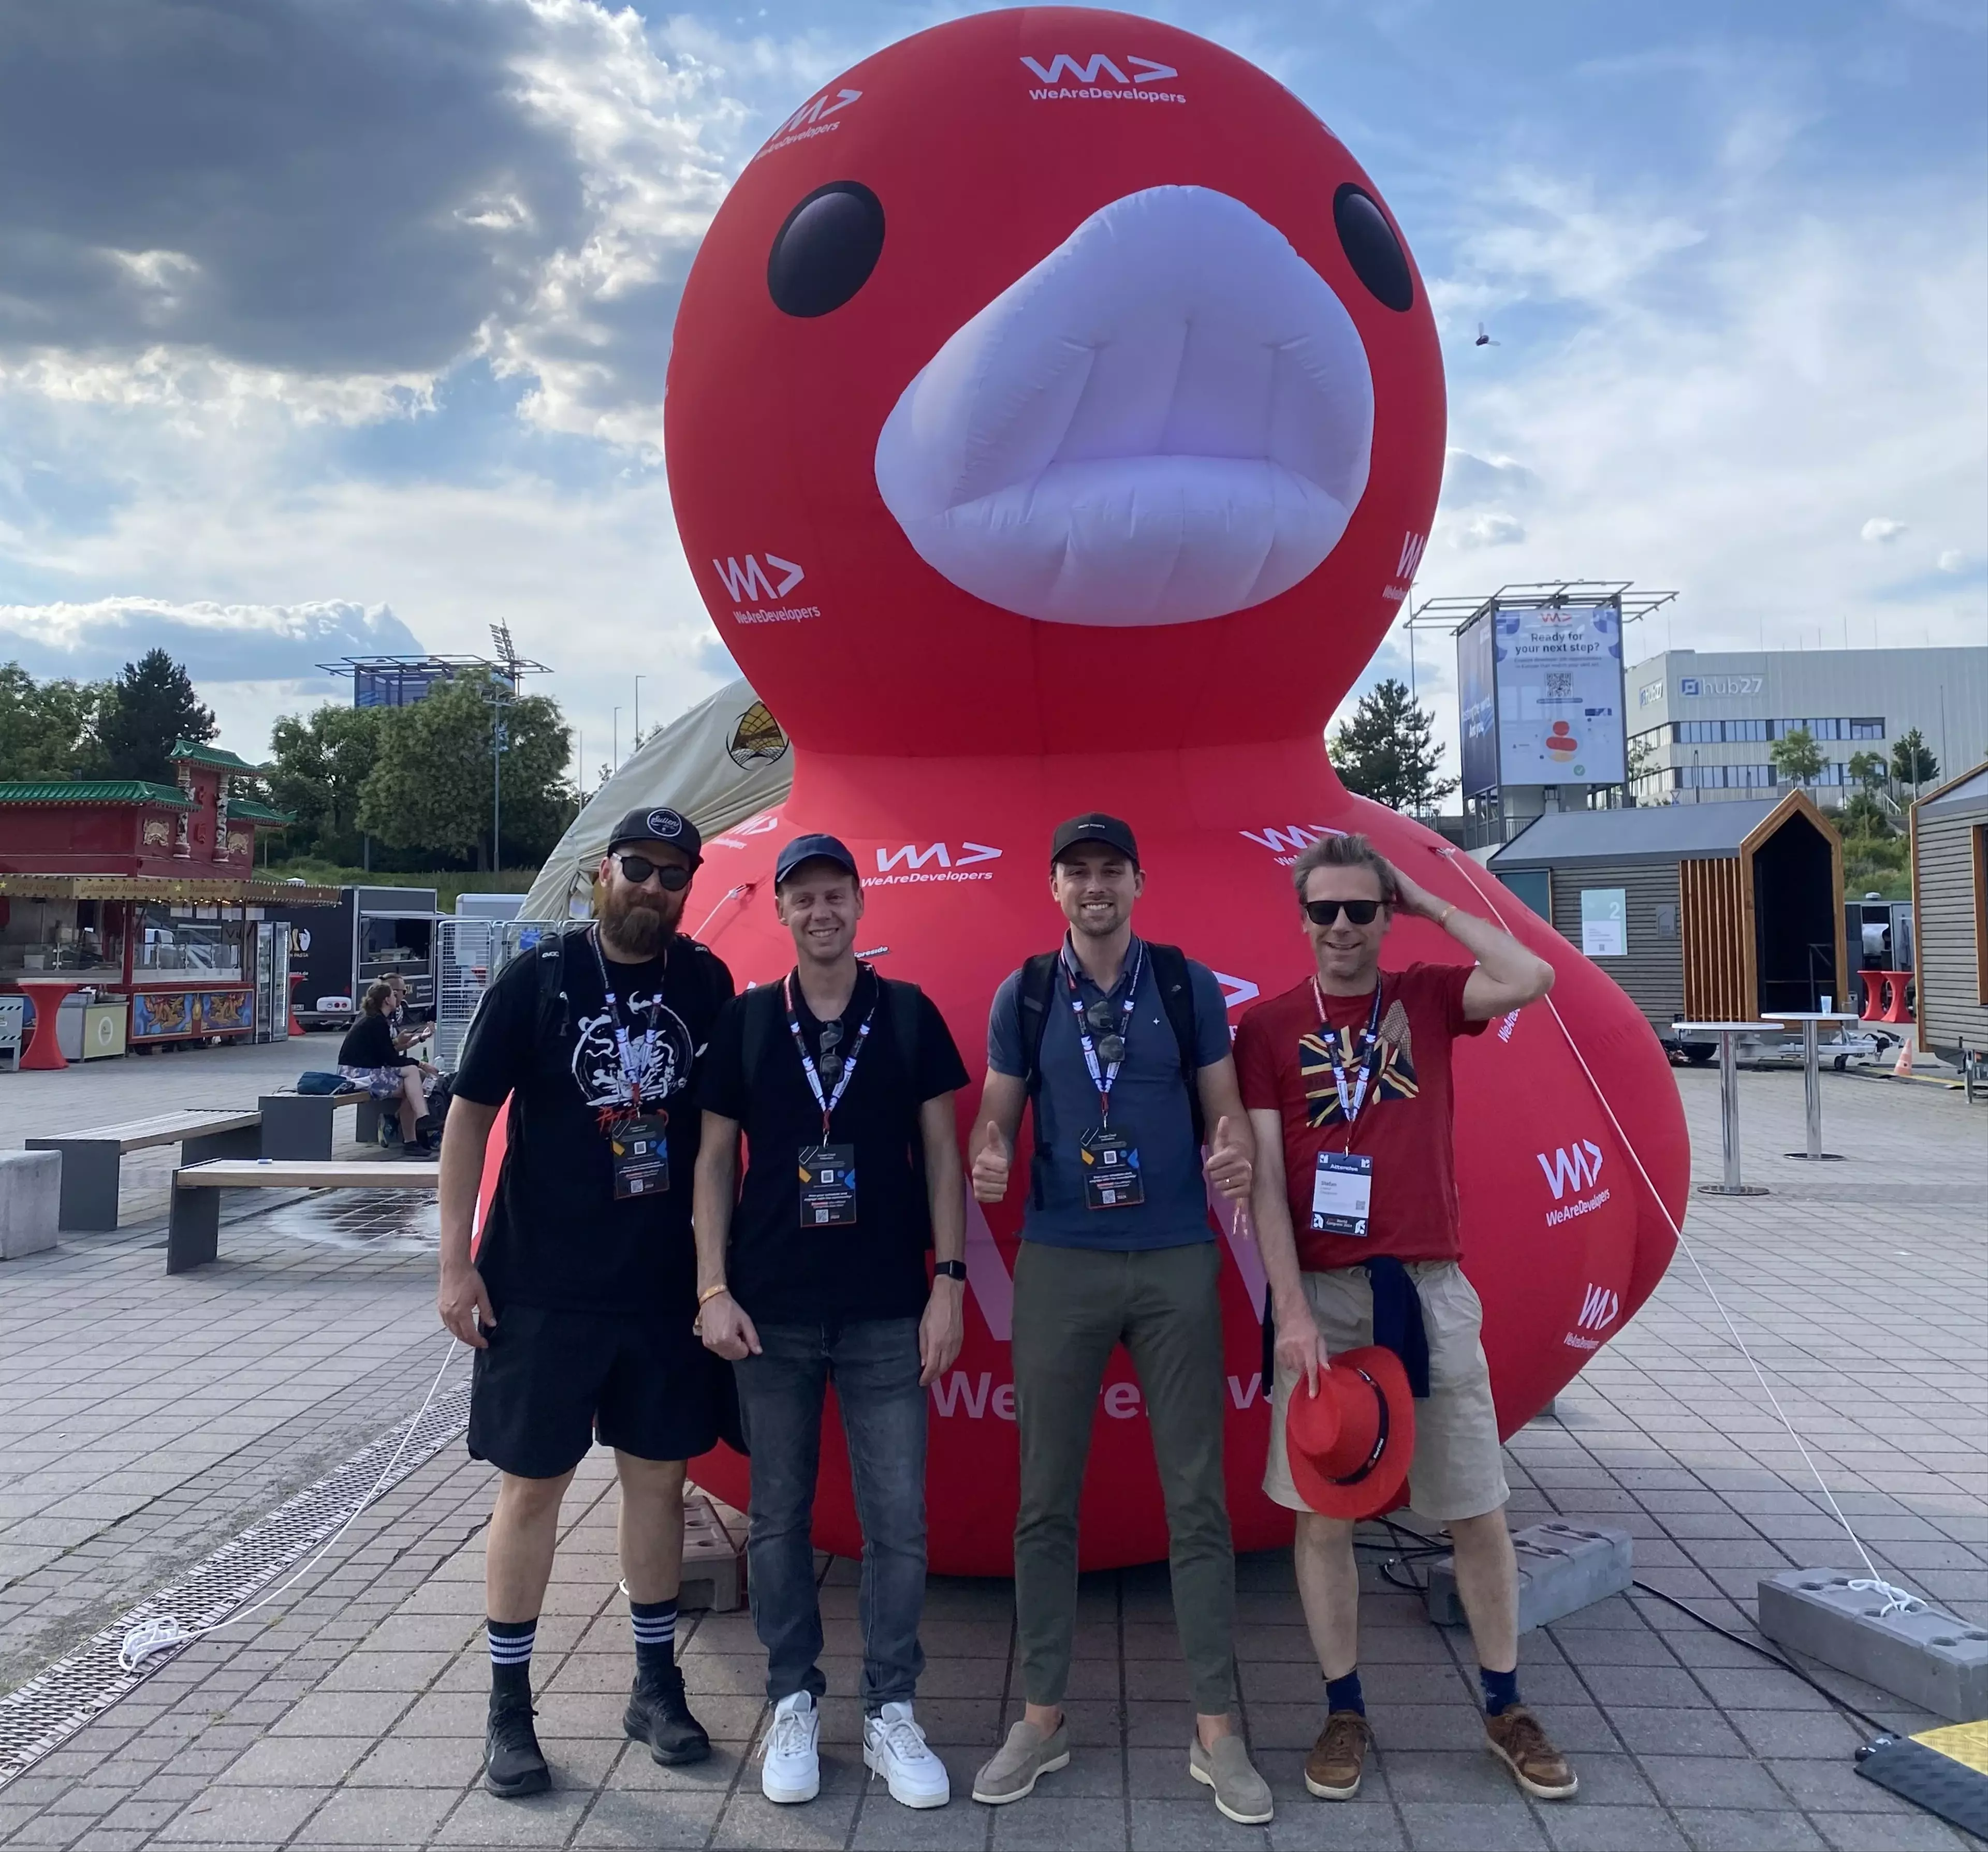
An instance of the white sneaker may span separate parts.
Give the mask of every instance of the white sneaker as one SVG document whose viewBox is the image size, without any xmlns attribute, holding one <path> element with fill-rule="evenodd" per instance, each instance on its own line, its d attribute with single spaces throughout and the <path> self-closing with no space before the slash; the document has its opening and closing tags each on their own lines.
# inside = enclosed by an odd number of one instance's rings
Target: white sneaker
<svg viewBox="0 0 1988 1852">
<path fill-rule="evenodd" d="M 810 1694 L 803 1691 L 782 1699 L 776 1706 L 762 1748 L 762 1791 L 767 1800 L 783 1805 L 804 1803 L 816 1798 L 820 1786 L 817 1747 L 820 1715 Z"/>
<path fill-rule="evenodd" d="M 909 1702 L 895 1702 L 884 1705 L 880 1715 L 864 1720 L 864 1761 L 872 1773 L 884 1775 L 893 1800 L 915 1810 L 942 1806 L 949 1801 L 949 1778 L 944 1762 L 929 1749 Z"/>
</svg>

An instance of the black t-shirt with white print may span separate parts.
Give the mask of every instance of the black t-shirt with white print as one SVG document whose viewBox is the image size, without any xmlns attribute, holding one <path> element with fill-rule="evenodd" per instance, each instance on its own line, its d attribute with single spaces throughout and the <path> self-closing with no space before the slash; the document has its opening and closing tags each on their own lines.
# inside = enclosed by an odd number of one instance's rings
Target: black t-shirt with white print
<svg viewBox="0 0 1988 1852">
<path fill-rule="evenodd" d="M 701 1120 L 690 1086 L 719 1010 L 734 993 L 731 974 L 721 961 L 685 937 L 673 938 L 664 957 L 637 965 L 604 961 L 641 1073 L 641 1109 L 665 1114 L 669 1161 L 668 1191 L 616 1200 L 607 1124 L 629 1107 L 629 1090 L 592 931 L 567 933 L 563 946 L 562 997 L 543 1016 L 539 955 L 532 949 L 514 958 L 493 981 L 470 1029 L 452 1086 L 456 1096 L 492 1106 L 512 1097 L 505 1164 L 478 1252 L 478 1264 L 499 1314 L 507 1302 L 560 1310 L 607 1312 L 695 1306 L 695 1266 L 690 1212 Z"/>
</svg>

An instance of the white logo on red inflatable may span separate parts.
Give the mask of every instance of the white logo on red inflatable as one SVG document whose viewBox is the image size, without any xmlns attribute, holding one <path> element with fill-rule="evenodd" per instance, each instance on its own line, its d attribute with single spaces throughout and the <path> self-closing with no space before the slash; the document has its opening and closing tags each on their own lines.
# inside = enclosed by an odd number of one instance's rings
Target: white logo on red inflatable
<svg viewBox="0 0 1988 1852">
<path fill-rule="evenodd" d="M 908 843 L 893 849 L 878 848 L 876 852 L 877 875 L 871 884 L 877 886 L 989 880 L 992 872 L 969 872 L 979 864 L 999 859 L 1002 852 L 997 847 L 969 840 L 955 846 L 943 843 L 921 846 Z"/>
<path fill-rule="evenodd" d="M 1240 832 L 1246 839 L 1272 852 L 1281 866 L 1291 867 L 1298 855 L 1313 842 L 1326 836 L 1343 835 L 1347 833 L 1327 826 L 1293 824 L 1280 826 L 1266 826 L 1261 832 L 1246 830 Z"/>
<path fill-rule="evenodd" d="M 827 90 L 817 94 L 783 123 L 759 151 L 762 155 L 794 143 L 838 130 L 840 123 L 827 120 L 861 98 L 862 91 L 840 87 L 835 91 L 833 102 Z"/>
<path fill-rule="evenodd" d="M 1586 1288 L 1582 1306 L 1576 1322 L 1577 1330 L 1566 1333 L 1562 1342 L 1567 1347 L 1589 1352 L 1599 1348 L 1600 1337 L 1579 1335 L 1581 1331 L 1602 1333 L 1615 1322 L 1621 1311 L 1620 1296 L 1613 1291 L 1591 1283 Z"/>
<path fill-rule="evenodd" d="M 1592 1140 L 1581 1140 L 1550 1154 L 1542 1153 L 1535 1154 L 1557 1201 L 1561 1200 L 1570 1188 L 1577 1191 L 1588 1188 L 1598 1181 L 1604 1162 L 1601 1147 Z"/>
<path fill-rule="evenodd" d="M 714 559 L 712 563 L 731 600 L 749 604 L 768 604 L 785 597 L 805 576 L 804 569 L 798 564 L 768 553 L 762 567 L 759 557 L 749 553 L 742 565 L 738 558 Z M 779 571 L 783 577 L 777 586 L 773 583 L 768 568 Z"/>
<path fill-rule="evenodd" d="M 1033 57 L 1023 56 L 1020 60 L 1043 86 L 1061 86 L 1066 73 L 1073 82 L 1087 86 L 1095 86 L 1106 74 L 1119 86 L 1130 87 L 1151 84 L 1175 78 L 1179 74 L 1175 68 L 1158 62 L 1135 56 L 1128 56 L 1124 63 L 1133 69 L 1131 76 L 1106 54 L 1094 54 L 1083 64 L 1070 54 L 1059 53 L 1051 58 L 1046 68 Z"/>
</svg>

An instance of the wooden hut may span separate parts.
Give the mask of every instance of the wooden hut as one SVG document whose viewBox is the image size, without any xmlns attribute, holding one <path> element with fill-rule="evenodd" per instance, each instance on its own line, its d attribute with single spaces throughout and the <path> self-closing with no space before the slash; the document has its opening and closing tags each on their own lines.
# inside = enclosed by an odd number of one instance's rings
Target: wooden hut
<svg viewBox="0 0 1988 1852">
<path fill-rule="evenodd" d="M 1491 871 L 1617 982 L 1668 1042 L 1676 1021 L 1757 1020 L 1777 1009 L 1810 1011 L 1845 1005 L 1849 969 L 1844 941 L 1841 847 L 1836 830 L 1806 793 L 1796 790 L 1780 799 L 1562 813 L 1541 816 L 1489 859 Z"/>
<path fill-rule="evenodd" d="M 1958 1065 L 1962 1042 L 1973 1051 L 1988 1048 L 1988 766 L 1981 765 L 1921 797 L 1912 812 L 1911 862 L 1919 961 L 1916 972 L 1919 1047 Z"/>
</svg>

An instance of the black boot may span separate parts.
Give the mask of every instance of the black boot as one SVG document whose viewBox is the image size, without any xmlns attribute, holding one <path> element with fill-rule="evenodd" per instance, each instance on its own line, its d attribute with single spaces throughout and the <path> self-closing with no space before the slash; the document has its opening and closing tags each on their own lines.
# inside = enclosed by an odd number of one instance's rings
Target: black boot
<svg viewBox="0 0 1988 1852">
<path fill-rule="evenodd" d="M 549 1768 L 538 1743 L 532 1721 L 534 1712 L 528 1700 L 492 1696 L 487 1726 L 485 1786 L 494 1795 L 502 1798 L 517 1798 L 546 1791 L 551 1786 Z"/>
<path fill-rule="evenodd" d="M 702 1762 L 710 1756 L 711 1746 L 708 1734 L 688 1708 L 681 1671 L 672 1665 L 637 1676 L 624 1716 L 624 1730 L 630 1739 L 647 1743 L 654 1761 L 668 1766 Z"/>
</svg>

